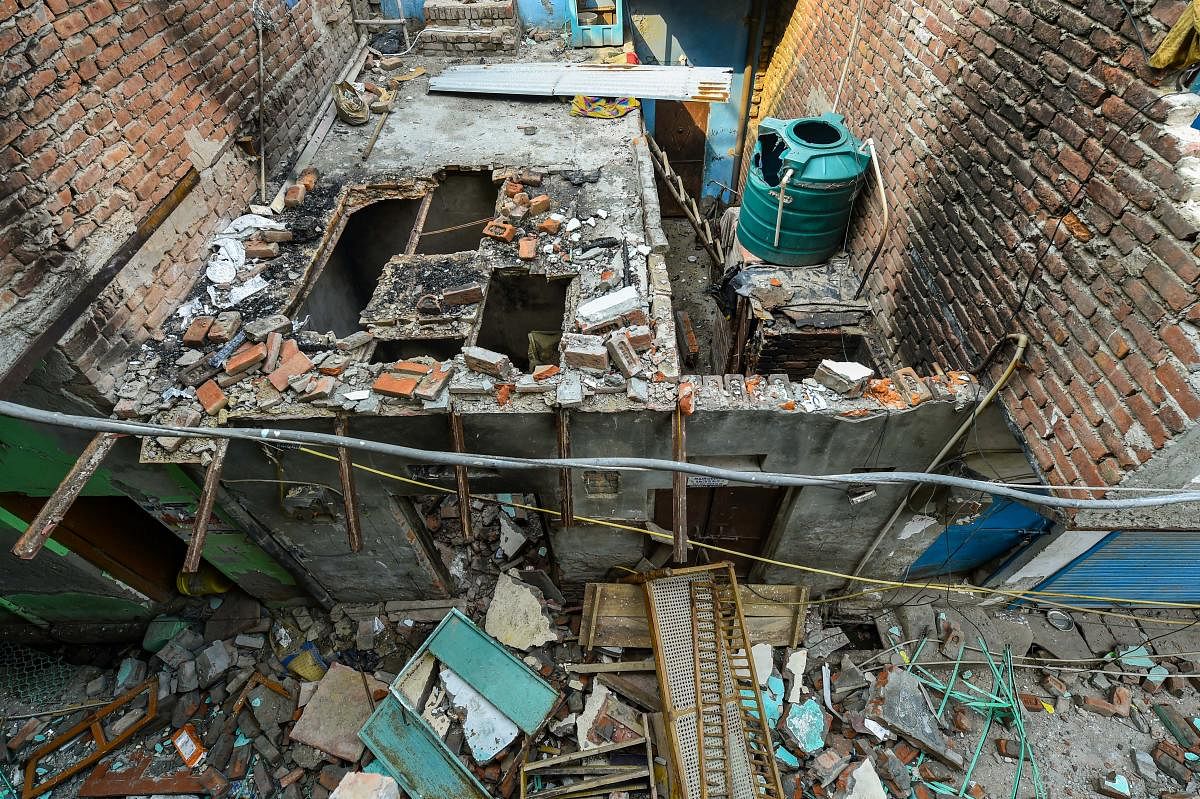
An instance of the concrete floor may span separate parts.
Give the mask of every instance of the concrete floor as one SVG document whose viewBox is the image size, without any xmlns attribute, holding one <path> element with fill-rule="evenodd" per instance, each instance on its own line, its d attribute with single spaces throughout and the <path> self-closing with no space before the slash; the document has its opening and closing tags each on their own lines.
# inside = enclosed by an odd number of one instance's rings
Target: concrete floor
<svg viewBox="0 0 1200 799">
<path fill-rule="evenodd" d="M 713 351 L 713 326 L 722 314 L 713 297 L 707 293 L 710 283 L 710 261 L 698 241 L 694 229 L 685 218 L 664 218 L 661 222 L 671 247 L 665 256 L 673 293 L 673 305 L 676 310 L 686 311 L 690 316 L 700 349 L 700 359 L 696 366 L 685 371 L 699 375 L 724 373 L 724 363 L 714 363 Z"/>
</svg>

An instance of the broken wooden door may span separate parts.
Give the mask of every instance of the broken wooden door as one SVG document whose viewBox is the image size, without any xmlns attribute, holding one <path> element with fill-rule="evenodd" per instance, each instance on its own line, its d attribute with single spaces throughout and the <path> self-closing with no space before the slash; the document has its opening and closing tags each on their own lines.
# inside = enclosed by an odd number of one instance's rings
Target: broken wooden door
<svg viewBox="0 0 1200 799">
<path fill-rule="evenodd" d="M 657 100 L 654 106 L 654 138 L 667 157 L 674 171 L 679 175 L 688 194 L 698 201 L 702 191 L 709 108 L 709 103 Z M 684 216 L 683 210 L 663 183 L 661 177 L 656 174 L 656 182 L 663 216 L 678 217 Z"/>
<path fill-rule="evenodd" d="M 759 555 L 776 517 L 784 489 L 753 486 L 689 486 L 687 490 L 687 532 L 690 541 L 711 544 L 735 551 Z M 655 497 L 655 524 L 671 530 L 671 491 L 658 490 Z M 738 574 L 745 575 L 753 564 L 752 559 L 729 556 L 723 553 L 710 553 L 707 557 L 693 547 L 691 561 L 697 563 L 723 559 L 732 560 Z"/>
</svg>

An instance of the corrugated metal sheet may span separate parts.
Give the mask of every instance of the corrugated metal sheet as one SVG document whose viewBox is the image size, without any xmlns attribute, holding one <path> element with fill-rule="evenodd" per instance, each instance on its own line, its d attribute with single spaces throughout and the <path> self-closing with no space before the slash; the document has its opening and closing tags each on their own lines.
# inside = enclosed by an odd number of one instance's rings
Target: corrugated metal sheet
<svg viewBox="0 0 1200 799">
<path fill-rule="evenodd" d="M 1128 598 L 1131 606 L 1138 606 L 1137 600 L 1179 602 L 1200 602 L 1200 530 L 1181 532 L 1143 531 L 1125 531 L 1112 533 L 1040 585 L 1038 589 L 1066 593 Z M 1054 597 L 1055 602 L 1084 606 L 1106 606 L 1112 603 Z"/>
<path fill-rule="evenodd" d="M 679 66 L 581 64 L 562 62 L 512 63 L 451 66 L 430 80 L 430 90 L 435 91 L 512 95 L 630 97 L 645 99 L 700 101 L 721 103 L 729 101 L 732 70 L 728 68 Z"/>
</svg>

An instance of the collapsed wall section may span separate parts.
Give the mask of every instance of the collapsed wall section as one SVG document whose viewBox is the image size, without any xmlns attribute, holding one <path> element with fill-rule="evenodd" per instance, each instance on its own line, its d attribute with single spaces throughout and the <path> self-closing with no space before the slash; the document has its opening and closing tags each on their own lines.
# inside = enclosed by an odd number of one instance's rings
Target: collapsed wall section
<svg viewBox="0 0 1200 799">
<path fill-rule="evenodd" d="M 1123 5 L 1095 0 L 942 0 L 829 4 L 800 0 L 793 7 L 762 84 L 761 114 L 785 118 L 826 112 L 835 102 L 857 135 L 876 139 L 894 220 L 868 289 L 893 347 L 907 363 L 973 367 L 1008 332 L 1025 332 L 1032 338 L 1026 364 L 1000 396 L 1051 484 L 1116 485 L 1194 430 L 1200 414 L 1200 265 L 1200 132 L 1187 126 L 1200 110 L 1196 94 L 1172 94 L 1174 72 L 1148 68 L 1147 59 L 1188 5 L 1177 0 Z M 881 234 L 881 206 L 872 186 L 860 196 L 850 238 L 853 262 L 861 270 Z M 992 362 L 990 374 L 996 379 L 1013 351 L 1007 348 Z M 849 70 L 838 98 L 839 77 L 849 51 Z"/>
<path fill-rule="evenodd" d="M 240 137 L 257 138 L 257 43 L 250 3 L 148 2 L 97 0 L 84 4 L 40 0 L 0 6 L 0 51 L 4 52 L 6 118 L 0 122 L 0 173 L 4 174 L 0 203 L 0 377 L 9 371 L 63 313 L 80 314 L 72 302 L 177 186 L 199 181 L 153 239 L 100 295 L 67 336 L 63 348 L 78 369 L 82 387 L 103 398 L 121 381 L 117 364 L 156 330 L 202 271 L 204 243 L 221 220 L 235 216 L 254 192 L 257 165 L 231 144 Z M 301 0 L 265 9 L 271 28 L 265 35 L 267 157 L 270 168 L 290 162 L 304 130 L 357 43 L 346 0 Z"/>
</svg>

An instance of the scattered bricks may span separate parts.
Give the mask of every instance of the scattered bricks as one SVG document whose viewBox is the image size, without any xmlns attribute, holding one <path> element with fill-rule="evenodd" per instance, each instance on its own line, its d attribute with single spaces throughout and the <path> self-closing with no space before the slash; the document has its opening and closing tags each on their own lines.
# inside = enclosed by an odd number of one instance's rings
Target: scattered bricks
<svg viewBox="0 0 1200 799">
<path fill-rule="evenodd" d="M 228 360 L 225 367 L 225 372 L 230 375 L 237 375 L 242 373 L 266 359 L 267 353 L 265 344 L 260 343 L 252 345 L 248 344 L 238 349 Z"/>
<path fill-rule="evenodd" d="M 1124 775 L 1114 771 L 1097 781 L 1097 790 L 1101 795 L 1115 799 L 1130 799 L 1131 794 L 1130 787 L 1128 780 Z"/>
<path fill-rule="evenodd" d="M 273 242 L 255 241 L 249 241 L 244 244 L 246 257 L 250 259 L 273 259 L 279 255 L 279 245 Z"/>
<path fill-rule="evenodd" d="M 1069 689 L 1065 682 L 1053 675 L 1048 674 L 1043 676 L 1041 683 L 1044 688 L 1055 697 L 1063 697 L 1069 693 Z"/>
<path fill-rule="evenodd" d="M 653 346 L 654 340 L 653 331 L 646 325 L 636 325 L 624 328 L 624 332 L 628 335 L 629 340 L 635 351 L 642 352 L 649 350 Z"/>
<path fill-rule="evenodd" d="M 302 184 L 298 183 L 289 187 L 286 191 L 284 197 L 284 204 L 285 208 L 296 208 L 302 206 L 305 200 L 307 190 Z"/>
<path fill-rule="evenodd" d="M 609 368 L 609 352 L 602 337 L 597 336 L 574 334 L 565 334 L 562 339 L 561 346 L 563 354 L 563 361 L 566 365 L 584 369 L 603 372 Z"/>
<path fill-rule="evenodd" d="M 293 231 L 286 229 L 267 229 L 260 230 L 258 234 L 262 241 L 274 243 L 287 243 L 292 241 L 294 237 Z"/>
<path fill-rule="evenodd" d="M 372 387 L 378 393 L 388 396 L 407 399 L 411 397 L 418 384 L 418 379 L 410 376 L 399 376 L 385 373 L 376 379 Z"/>
<path fill-rule="evenodd" d="M 1026 710 L 1030 712 L 1044 712 L 1045 708 L 1043 704 L 1043 700 L 1039 697 L 1035 695 L 1026 693 L 1018 693 L 1018 698 Z"/>
<path fill-rule="evenodd" d="M 308 388 L 306 392 L 301 395 L 301 399 L 305 401 L 310 401 L 329 398 L 332 395 L 336 382 L 333 377 L 326 376 L 315 380 Z"/>
<path fill-rule="evenodd" d="M 303 186 L 306 193 L 313 191 L 320 176 L 319 171 L 314 167 L 309 166 L 302 170 L 296 184 Z"/>
<path fill-rule="evenodd" d="M 516 234 L 516 228 L 512 225 L 500 219 L 495 219 L 488 223 L 483 230 L 483 236 L 508 243 L 512 241 Z"/>
<path fill-rule="evenodd" d="M 523 192 L 524 188 L 521 183 L 511 180 L 505 182 L 503 189 L 504 195 L 508 198 L 514 198 L 519 194 Z"/>
<path fill-rule="evenodd" d="M 1002 738 L 996 740 L 997 750 L 1001 756 L 1009 758 L 1018 758 L 1021 754 L 1021 745 L 1017 740 Z"/>
<path fill-rule="evenodd" d="M 393 363 L 389 368 L 389 370 L 407 375 L 424 376 L 429 374 L 434 370 L 434 366 L 428 362 L 418 361 L 404 360 Z"/>
<path fill-rule="evenodd" d="M 467 368 L 479 372 L 487 374 L 507 380 L 514 374 L 515 370 L 508 356 L 480 347 L 464 347 L 462 351 Z"/>
<path fill-rule="evenodd" d="M 318 776 L 318 783 L 328 791 L 332 791 L 336 790 L 343 777 L 350 772 L 348 768 L 330 765 L 323 768 Z"/>
<path fill-rule="evenodd" d="M 562 225 L 562 220 L 551 217 L 544 220 L 538 225 L 538 231 L 550 235 L 558 235 Z"/>
<path fill-rule="evenodd" d="M 298 767 L 281 778 L 279 783 L 281 788 L 285 788 L 290 785 L 300 780 L 305 774 L 305 769 Z"/>
<path fill-rule="evenodd" d="M 184 345 L 188 347 L 199 348 L 203 347 L 206 338 L 214 322 L 214 317 L 210 316 L 198 316 L 192 320 L 185 332 L 182 339 Z"/>
<path fill-rule="evenodd" d="M 1129 717 L 1132 707 L 1131 701 L 1132 697 L 1130 689 L 1122 684 L 1114 688 L 1110 698 L 1110 702 L 1117 714 L 1123 717 Z"/>
<path fill-rule="evenodd" d="M 545 194 L 541 194 L 531 198 L 529 201 L 529 212 L 533 215 L 538 215 L 549 212 L 551 208 L 551 201 L 549 196 Z"/>
<path fill-rule="evenodd" d="M 535 381 L 544 381 L 556 375 L 560 372 L 560 368 L 554 364 L 546 364 L 533 368 L 532 376 Z"/>
<path fill-rule="evenodd" d="M 642 299 L 636 287 L 628 286 L 619 290 L 605 294 L 582 303 L 577 307 L 576 322 L 582 332 L 588 333 L 619 322 L 623 317 L 640 308 Z"/>
<path fill-rule="evenodd" d="M 312 362 L 304 353 L 299 351 L 292 340 L 286 340 L 282 348 L 280 365 L 269 374 L 269 381 L 276 390 L 282 392 L 288 388 L 290 379 L 305 374 L 313 368 Z M 292 345 L 293 351 L 289 354 L 288 344 Z"/>
<path fill-rule="evenodd" d="M 245 324 L 243 328 L 248 339 L 252 342 L 264 342 L 270 333 L 277 333 L 290 332 L 292 325 L 290 318 L 282 314 L 276 314 L 265 317 L 259 318 Z"/>
<path fill-rule="evenodd" d="M 503 407 L 507 405 L 513 393 L 515 388 L 514 384 L 508 383 L 502 383 L 497 386 L 497 390 L 496 397 L 498 406 Z"/>
<path fill-rule="evenodd" d="M 374 337 L 370 332 L 364 331 L 358 331 L 346 337 L 341 339 L 336 342 L 336 349 L 345 352 L 350 352 L 358 349 L 366 345 L 372 341 Z"/>
<path fill-rule="evenodd" d="M 537 259 L 537 238 L 532 236 L 525 236 L 518 240 L 518 258 L 525 261 L 532 261 Z"/>
<path fill-rule="evenodd" d="M 1118 715 L 1117 708 L 1111 703 L 1098 697 L 1075 694 L 1073 698 L 1077 707 L 1083 710 L 1097 714 L 1106 717 L 1112 717 Z"/>
<path fill-rule="evenodd" d="M 263 371 L 270 373 L 277 367 L 283 340 L 282 334 L 278 332 L 270 332 L 266 337 L 266 342 L 267 356 L 263 364 Z"/>
<path fill-rule="evenodd" d="M 196 389 L 196 396 L 206 413 L 212 416 L 216 415 L 228 405 L 228 398 L 224 391 L 211 378 Z"/>
<path fill-rule="evenodd" d="M 973 733 L 978 729 L 978 725 L 979 716 L 968 708 L 962 705 L 955 705 L 951 714 L 951 722 L 954 729 L 959 732 L 966 733 Z"/>
<path fill-rule="evenodd" d="M 525 208 L 527 213 L 531 213 L 530 204 L 530 197 L 526 192 L 522 191 L 513 196 L 512 200 L 517 206 L 521 206 Z"/>
<path fill-rule="evenodd" d="M 643 371 L 642 363 L 635 350 L 627 332 L 624 329 L 612 332 L 605 343 L 612 360 L 624 377 L 629 378 Z"/>
<path fill-rule="evenodd" d="M 236 311 L 226 311 L 217 315 L 207 333 L 209 340 L 215 343 L 225 343 L 231 340 L 241 326 L 241 314 Z"/>
<path fill-rule="evenodd" d="M 453 365 L 443 368 L 442 364 L 437 364 L 428 375 L 421 380 L 413 394 L 416 398 L 426 401 L 434 401 L 441 394 L 454 372 Z"/>
<path fill-rule="evenodd" d="M 448 306 L 459 306 L 477 303 L 483 300 L 484 294 L 482 286 L 477 282 L 473 282 L 447 289 L 442 292 L 442 299 Z"/>
<path fill-rule="evenodd" d="M 335 352 L 330 354 L 321 361 L 318 367 L 318 371 L 324 375 L 339 376 L 349 367 L 353 360 L 349 354 L 340 352 Z"/>
<path fill-rule="evenodd" d="M 893 752 L 901 762 L 907 765 L 911 764 L 917 759 L 920 754 L 919 750 L 905 741 L 901 741 L 893 747 Z"/>
<path fill-rule="evenodd" d="M 214 642 L 200 652 L 195 659 L 198 683 L 201 688 L 206 688 L 214 684 L 232 665 L 230 654 L 223 642 L 218 640 Z"/>
<path fill-rule="evenodd" d="M 847 755 L 843 755 L 832 749 L 826 749 L 813 759 L 809 765 L 814 777 L 823 786 L 827 786 L 835 780 L 849 764 L 851 758 Z"/>
</svg>

